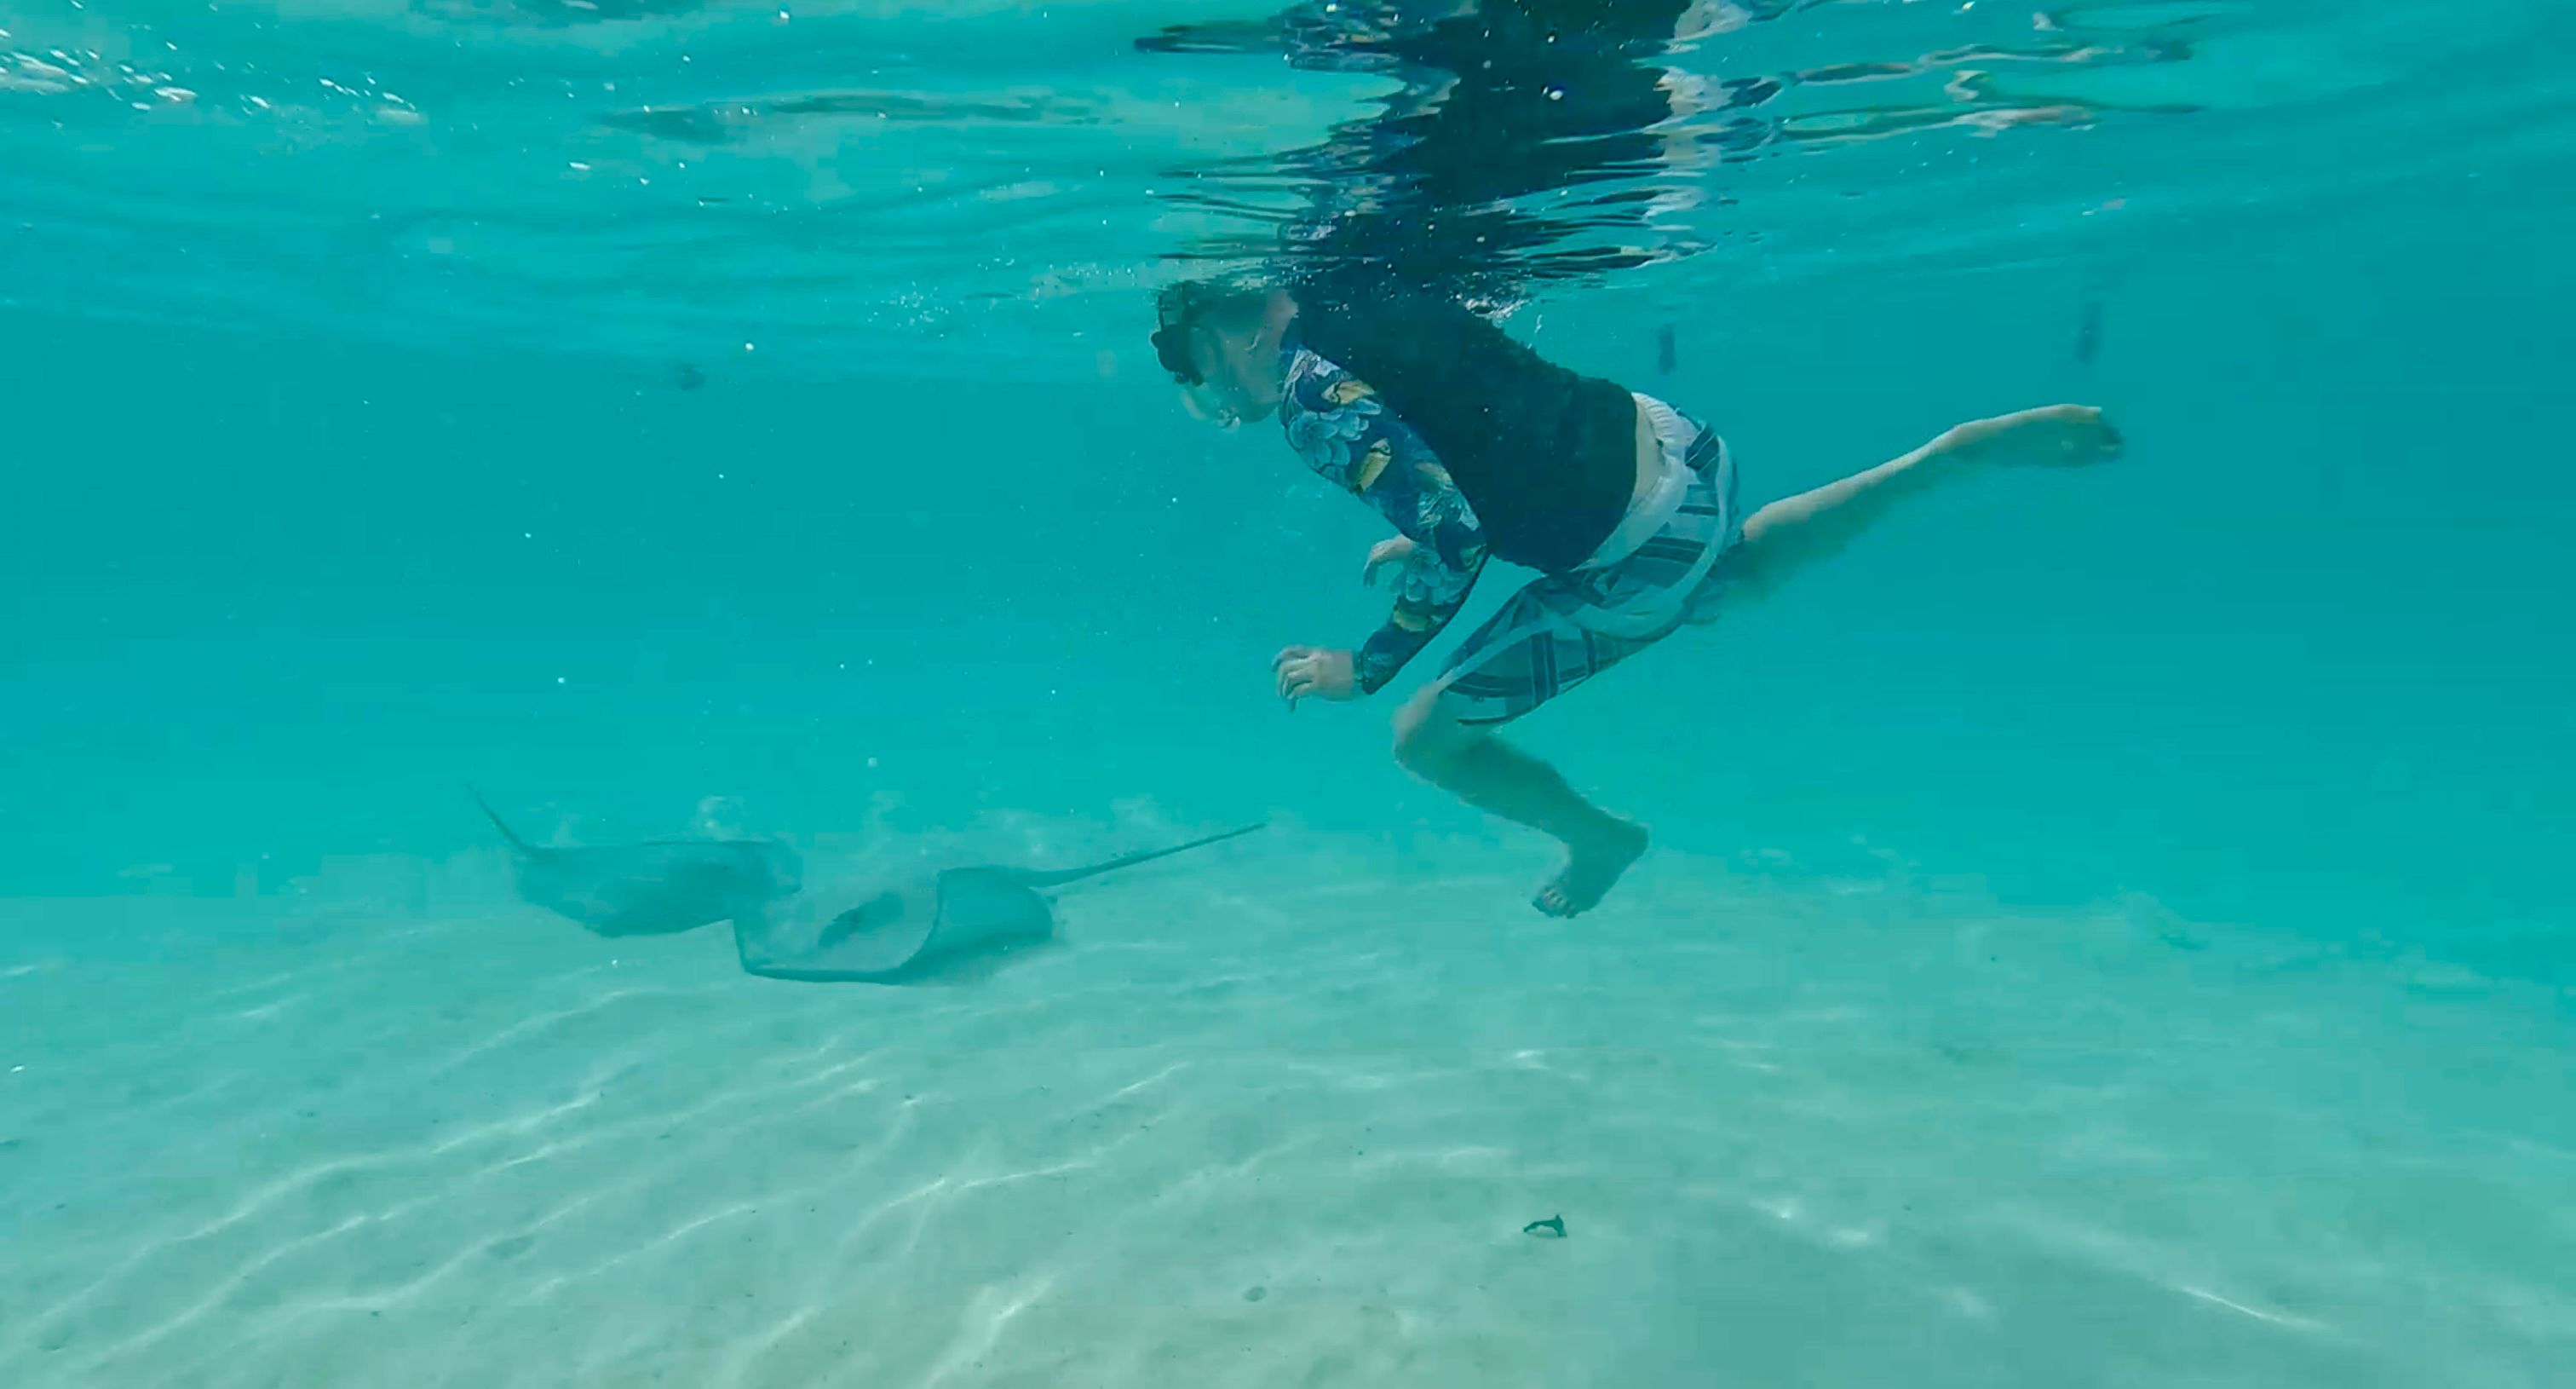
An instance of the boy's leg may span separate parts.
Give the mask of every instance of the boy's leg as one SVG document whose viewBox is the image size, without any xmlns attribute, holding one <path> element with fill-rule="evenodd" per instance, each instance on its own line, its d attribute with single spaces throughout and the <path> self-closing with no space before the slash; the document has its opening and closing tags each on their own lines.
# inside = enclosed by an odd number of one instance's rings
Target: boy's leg
<svg viewBox="0 0 2576 1389">
<path fill-rule="evenodd" d="M 1744 574 L 1757 592 L 1767 592 L 1793 574 L 1836 555 L 1901 499 L 1924 491 L 1977 465 L 2076 465 L 2116 457 L 2122 440 L 2098 408 L 2061 404 L 1956 426 L 1926 445 L 1876 467 L 1760 508 L 1743 524 Z"/>
<path fill-rule="evenodd" d="M 1541 888 L 1533 903 L 1550 915 L 1573 916 L 1594 906 L 1648 845 L 1644 828 L 1611 815 L 1586 800 L 1550 765 L 1479 728 L 1468 726 L 1441 706 L 1439 686 L 1418 692 L 1399 712 L 1396 723 L 1396 757 L 1407 769 L 1476 807 L 1554 837 L 1567 848 L 1567 863 L 1557 877 Z"/>
<path fill-rule="evenodd" d="M 1590 804 L 1549 764 L 1496 738 L 1493 731 L 1653 643 L 1581 630 L 1562 613 L 1569 601 L 1558 580 L 1540 579 L 1522 590 L 1463 643 L 1449 673 L 1407 700 L 1395 720 L 1395 756 L 1408 770 L 1480 809 L 1549 835 L 1565 846 L 1568 855 L 1563 870 L 1537 893 L 1533 904 L 1550 915 L 1572 916 L 1592 908 L 1646 848 L 1646 830 Z"/>
<path fill-rule="evenodd" d="M 1568 848 L 1566 867 L 1539 892 L 1534 905 L 1553 915 L 1572 916 L 1592 908 L 1647 846 L 1646 830 L 1590 804 L 1548 764 L 1497 739 L 1490 731 L 1652 643 L 1585 630 L 1559 617 L 1542 580 L 1519 594 L 1465 643 L 1451 676 L 1417 693 L 1396 717 L 1396 756 L 1408 769 L 1477 807 L 1552 836 Z M 1896 500 L 1977 463 L 2076 464 L 2114 456 L 2121 445 L 2117 431 L 2090 407 L 2057 406 L 1961 425 L 1899 459 L 1758 510 L 1743 526 L 1743 560 L 1705 584 L 1772 586 L 1788 575 L 1840 550 Z"/>
</svg>

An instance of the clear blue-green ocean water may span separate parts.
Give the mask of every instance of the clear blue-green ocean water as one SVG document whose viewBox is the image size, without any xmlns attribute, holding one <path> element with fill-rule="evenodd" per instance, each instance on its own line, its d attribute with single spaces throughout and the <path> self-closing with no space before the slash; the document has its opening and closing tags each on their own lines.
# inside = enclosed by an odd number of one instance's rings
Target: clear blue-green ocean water
<svg viewBox="0 0 2576 1389">
<path fill-rule="evenodd" d="M 2576 1361 L 2576 951 L 2565 864 L 2576 829 L 2576 491 L 2561 417 L 2576 346 L 2576 27 L 2560 5 L 1721 3 L 1642 62 L 1733 103 L 1671 105 L 1577 177 L 1520 173 L 1568 144 L 1452 123 L 1412 60 L 1349 55 L 1257 5 L 0 0 L 0 1383 L 37 1385 L 2555 1385 Z M 1408 778 L 1388 755 L 1389 696 L 1284 711 L 1268 668 L 1283 643 L 1356 644 L 1385 616 L 1358 563 L 1382 528 L 1257 426 L 1221 435 L 1181 411 L 1146 339 L 1158 285 L 1281 255 L 1329 206 L 1394 227 L 1507 211 L 1535 231 L 1454 264 L 1546 356 L 1680 403 L 1724 431 L 1757 503 L 1872 465 L 1966 418 L 2065 399 L 2108 408 L 2128 448 L 2099 469 L 1986 477 L 1911 503 L 1798 588 L 1639 657 L 1511 734 L 1658 837 L 1632 881 L 1573 924 L 1528 910 L 1545 847 Z M 918 990 L 746 980 L 720 934 L 607 942 L 516 900 L 468 782 L 549 843 L 751 832 L 855 865 L 936 843 L 1057 861 L 1265 818 L 1268 834 L 1065 900 L 1061 947 L 982 981 Z M 1414 184 L 1368 133 L 1420 113 L 1500 170 Z"/>
</svg>

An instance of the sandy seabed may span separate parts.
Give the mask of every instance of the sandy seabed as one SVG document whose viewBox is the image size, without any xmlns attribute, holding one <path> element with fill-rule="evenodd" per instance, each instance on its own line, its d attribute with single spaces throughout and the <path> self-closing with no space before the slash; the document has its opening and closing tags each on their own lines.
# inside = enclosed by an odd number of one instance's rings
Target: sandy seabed
<svg viewBox="0 0 2576 1389">
<path fill-rule="evenodd" d="M 780 984 L 740 976 L 725 933 L 607 942 L 506 899 L 494 860 L 233 903 L 150 897 L 0 904 L 0 1375 L 6 1386 L 1024 1386 L 1028 1389 L 1691 1386 L 2538 1386 L 2568 1383 L 2576 1342 L 2576 1008 L 2563 993 L 2281 931 L 2180 921 L 2135 900 L 2043 914 L 1903 881 L 1833 881 L 1662 851 L 1601 912 L 1569 926 L 1527 910 L 1535 849 L 1470 840 L 1414 848 L 1291 830 L 1068 893 L 1064 943 L 969 984 L 898 989 Z M 1157 836 L 1015 825 L 1056 857 Z"/>
</svg>

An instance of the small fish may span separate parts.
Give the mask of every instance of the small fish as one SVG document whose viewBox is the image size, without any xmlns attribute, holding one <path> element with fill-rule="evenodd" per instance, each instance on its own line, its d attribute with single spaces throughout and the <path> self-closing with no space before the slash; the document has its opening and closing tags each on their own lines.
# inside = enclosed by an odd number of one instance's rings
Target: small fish
<svg viewBox="0 0 2576 1389">
<path fill-rule="evenodd" d="M 700 369 L 690 363 L 679 363 L 672 372 L 672 383 L 676 389 L 684 392 L 698 390 L 706 384 L 706 377 Z"/>
<path fill-rule="evenodd" d="M 2073 357 L 2078 363 L 2089 366 L 2094 363 L 2098 355 L 2102 330 L 2103 306 L 2098 296 L 2088 296 L 2081 307 Z"/>
<path fill-rule="evenodd" d="M 1531 1222 L 1524 1227 L 1522 1233 L 1543 1238 L 1562 1239 L 1566 1237 L 1566 1230 L 1562 1215 Z"/>
<path fill-rule="evenodd" d="M 1671 374 L 1677 367 L 1677 350 L 1675 329 L 1671 324 L 1661 325 L 1658 331 L 1658 371 L 1663 374 Z"/>
</svg>

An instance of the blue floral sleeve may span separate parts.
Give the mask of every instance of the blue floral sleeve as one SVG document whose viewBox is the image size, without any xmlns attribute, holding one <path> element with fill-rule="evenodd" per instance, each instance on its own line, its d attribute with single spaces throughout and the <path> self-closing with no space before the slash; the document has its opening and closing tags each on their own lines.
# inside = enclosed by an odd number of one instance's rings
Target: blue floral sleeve
<svg viewBox="0 0 2576 1389">
<path fill-rule="evenodd" d="M 1311 470 L 1367 501 L 1416 547 L 1399 572 L 1394 608 L 1388 621 L 1355 652 L 1355 672 L 1362 691 L 1374 693 L 1433 640 L 1464 605 L 1487 555 L 1482 527 L 1445 469 L 1421 438 L 1388 411 L 1368 385 L 1313 352 L 1299 351 L 1292 362 L 1281 414 L 1291 445 Z"/>
</svg>

